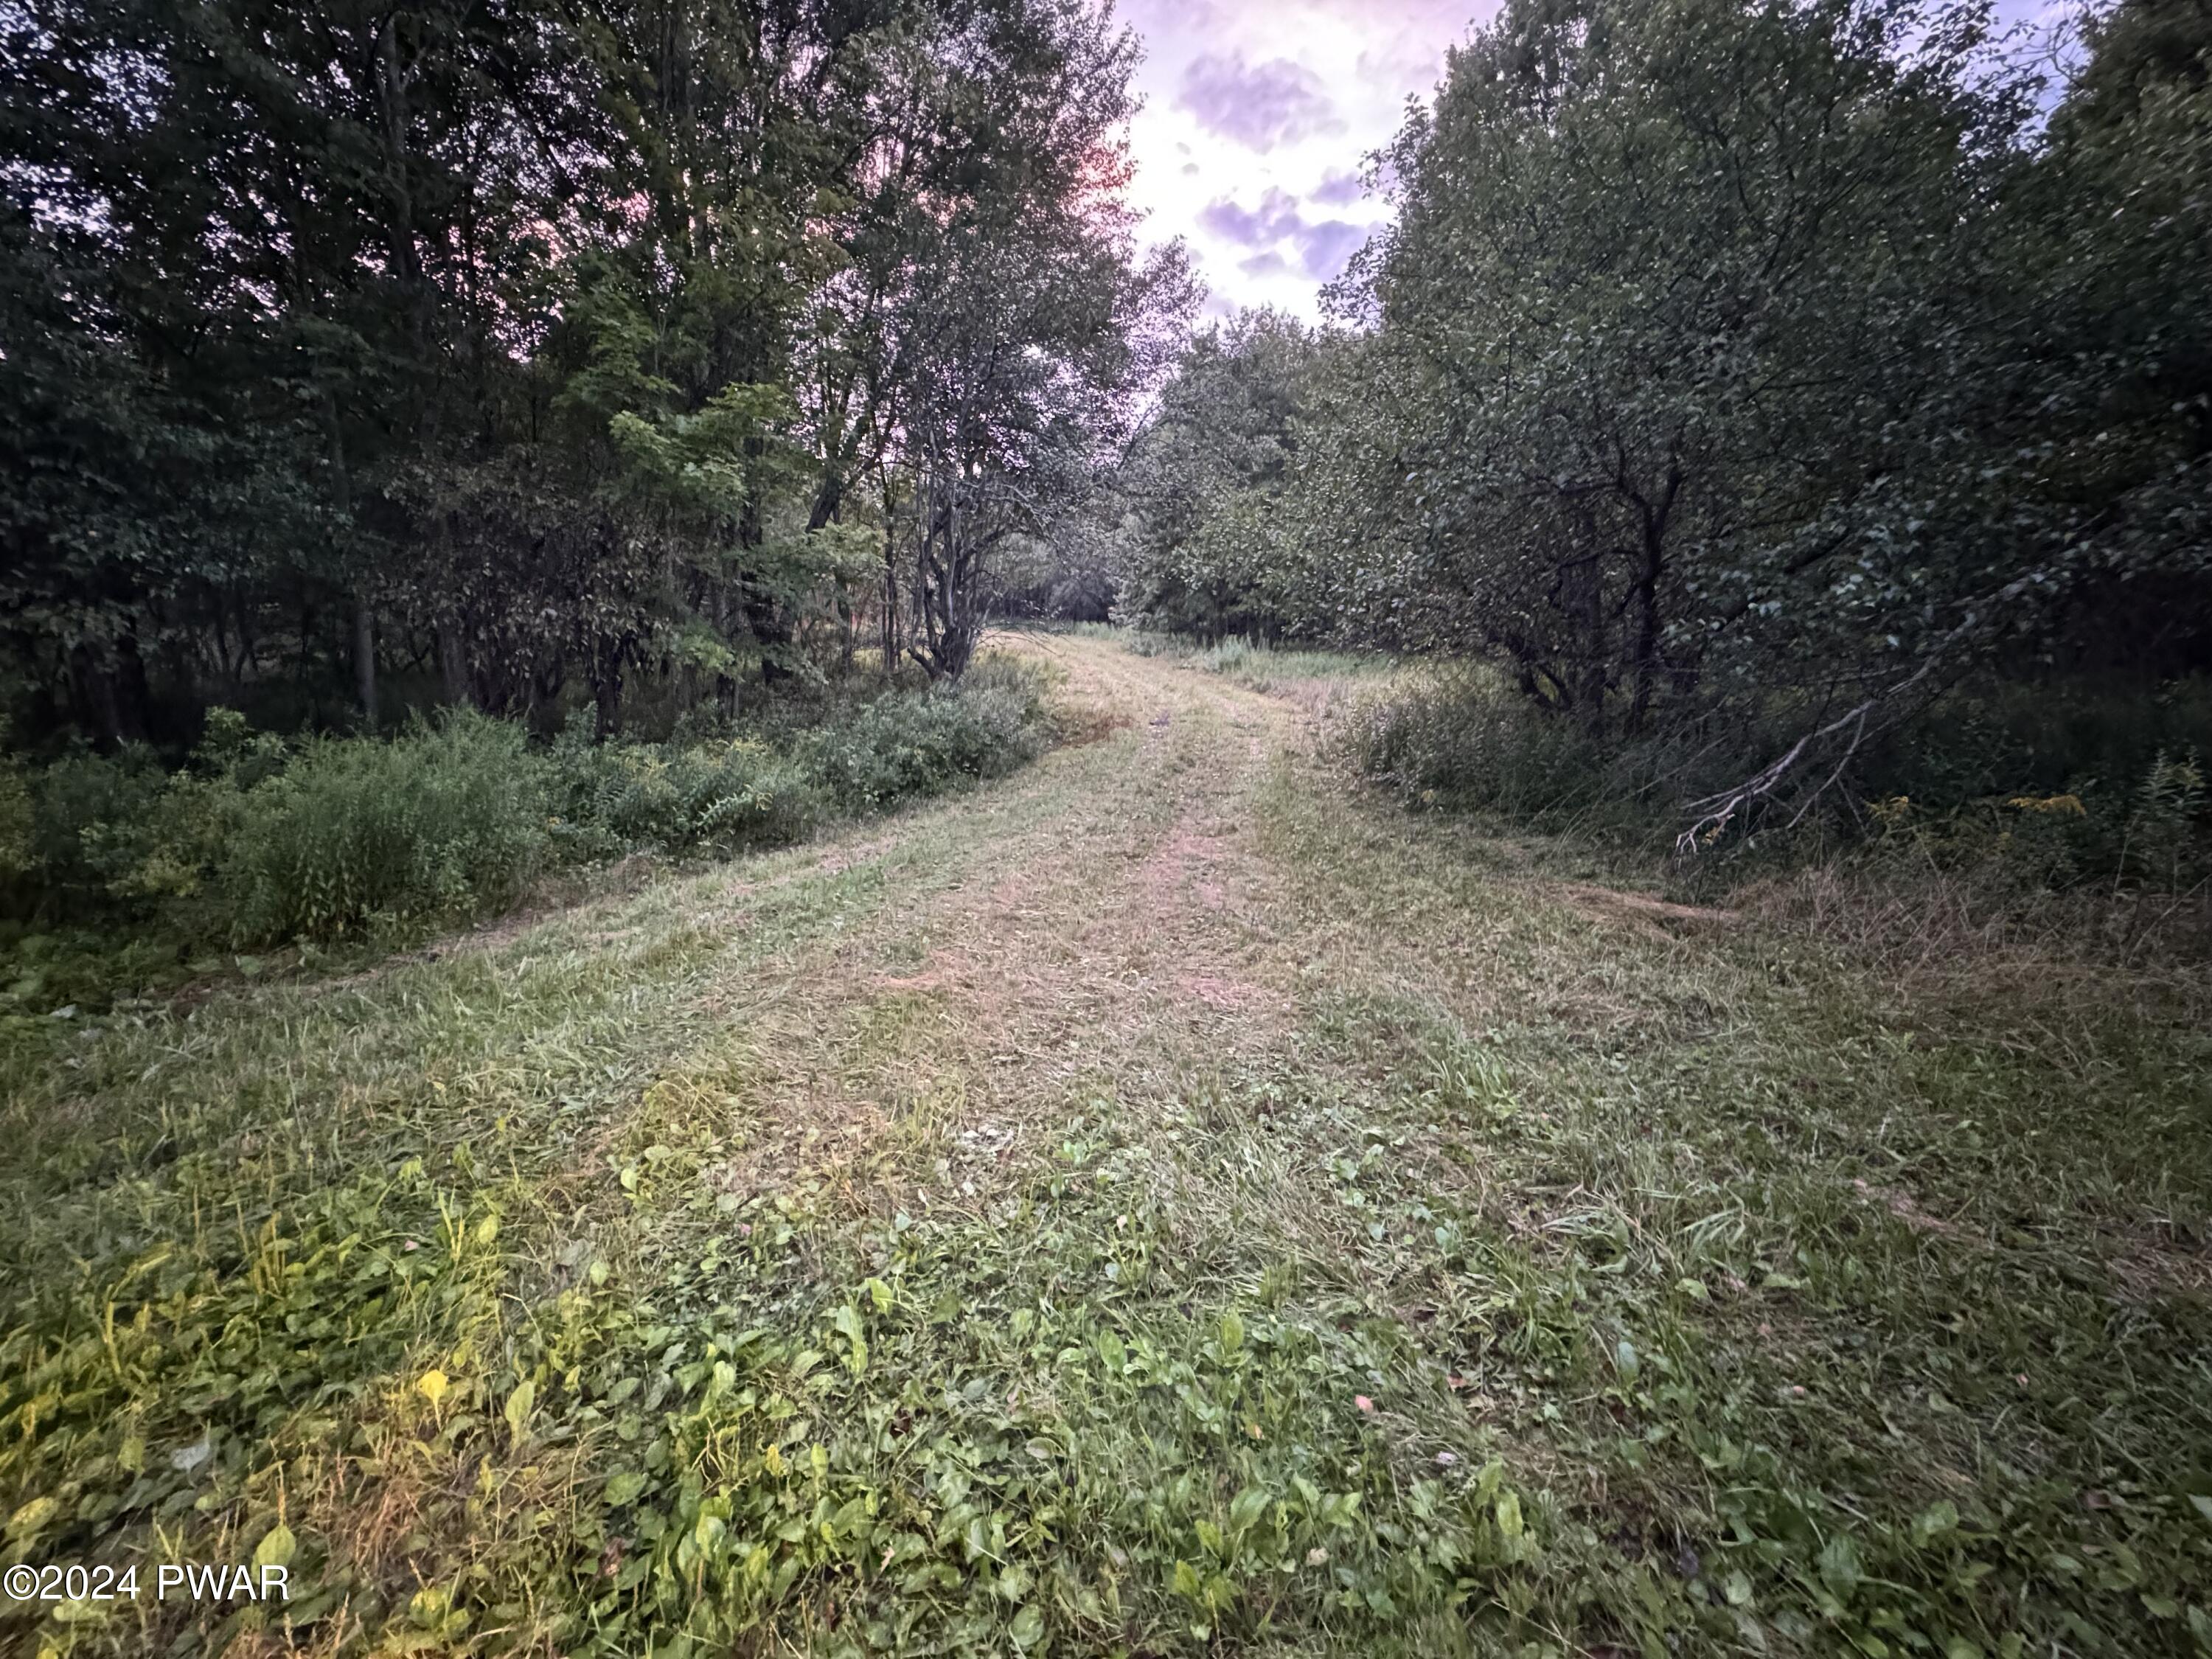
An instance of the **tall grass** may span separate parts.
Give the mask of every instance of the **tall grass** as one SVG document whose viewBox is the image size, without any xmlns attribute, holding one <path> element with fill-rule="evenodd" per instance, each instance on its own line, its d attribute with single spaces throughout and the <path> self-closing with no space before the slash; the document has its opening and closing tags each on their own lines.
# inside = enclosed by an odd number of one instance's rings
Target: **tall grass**
<svg viewBox="0 0 2212 1659">
<path fill-rule="evenodd" d="M 2212 881 L 2212 798 L 2202 756 L 2212 750 L 2212 690 L 2194 682 L 2151 695 L 2095 686 L 1971 688 L 1864 749 L 1846 775 L 1795 823 L 1790 811 L 1753 820 L 1749 833 L 1684 858 L 1675 849 L 1691 799 L 1735 783 L 1787 745 L 1789 711 L 1771 710 L 1729 732 L 1606 740 L 1516 695 L 1492 670 L 1465 665 L 1404 672 L 1359 704 L 1346 730 L 1354 764 L 1410 807 L 1485 814 L 1527 828 L 1602 841 L 1705 894 L 1755 881 L 1770 901 L 1830 916 L 1842 893 L 1858 893 L 1858 925 L 1935 926 L 1953 939 L 2013 938 L 2055 927 L 2135 952 L 2155 933 L 2171 942 L 2203 939 Z M 1801 877 L 1817 870 L 1817 901 Z"/>
<path fill-rule="evenodd" d="M 594 745 L 580 720 L 549 746 L 532 745 L 520 726 L 465 711 L 416 722 L 392 739 L 257 735 L 236 714 L 217 710 L 188 765 L 171 772 L 149 750 L 67 757 L 41 769 L 0 760 L 0 963 L 1 1009 L 101 981 L 96 960 L 72 975 L 60 957 L 100 957 L 120 938 L 173 937 L 185 958 L 216 944 L 248 949 L 301 939 L 377 939 L 507 908 L 545 872 L 644 852 L 666 856 L 721 856 L 793 842 L 833 819 L 870 813 L 1008 772 L 1036 755 L 1047 738 L 1040 679 L 1025 667 L 984 658 L 959 690 L 892 690 L 856 705 L 823 707 L 814 722 L 765 722 L 744 735 Z M 55 935 L 73 929 L 79 943 L 58 950 Z"/>
</svg>

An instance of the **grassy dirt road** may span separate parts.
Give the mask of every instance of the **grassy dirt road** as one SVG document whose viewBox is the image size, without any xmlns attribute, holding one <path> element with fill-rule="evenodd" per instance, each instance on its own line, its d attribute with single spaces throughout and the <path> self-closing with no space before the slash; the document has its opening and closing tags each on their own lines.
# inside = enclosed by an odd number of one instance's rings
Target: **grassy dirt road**
<svg viewBox="0 0 2212 1659">
<path fill-rule="evenodd" d="M 1551 1653 L 2180 1654 L 2212 1650 L 2212 1059 L 2202 979 L 1869 954 L 1778 922 L 1618 893 L 1568 849 L 1402 814 L 1359 796 L 1327 741 L 1358 687 L 1323 672 L 1238 680 L 1087 636 L 1006 640 L 1054 675 L 1075 740 L 1012 780 L 831 838 L 506 923 L 345 979 L 228 985 L 178 1006 L 126 1008 L 7 1057 L 0 1200 L 0 1494 L 10 1562 L 139 1566 L 141 1592 L 0 1605 L 0 1651 L 106 1653 Z M 155 1567 L 179 1559 L 284 1568 L 289 1600 L 156 1598 Z"/>
</svg>

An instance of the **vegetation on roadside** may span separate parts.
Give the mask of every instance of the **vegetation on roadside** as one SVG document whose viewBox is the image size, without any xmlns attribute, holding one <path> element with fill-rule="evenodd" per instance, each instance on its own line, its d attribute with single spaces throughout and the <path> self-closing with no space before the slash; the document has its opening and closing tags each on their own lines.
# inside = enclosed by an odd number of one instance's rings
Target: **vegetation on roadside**
<svg viewBox="0 0 2212 1659">
<path fill-rule="evenodd" d="M 720 1655 L 1147 1659 L 2212 1659 L 2212 11 L 2203 0 L 2108 0 L 2006 41 L 1982 0 L 1502 0 L 1370 171 L 1390 209 L 1306 323 L 1250 312 L 1191 334 L 1201 296 L 1182 245 L 1139 249 L 1127 144 L 1139 43 L 1101 0 L 40 0 L 0 26 L 0 1654 L 36 1659 L 720 1659 Z M 1339 236 L 1279 191 L 1206 212 L 1318 261 Z M 161 1596 L 153 1575 L 184 1562 L 286 1570 L 288 1598 Z M 979 656 L 987 622 L 1012 614 L 1082 625 Z"/>
<path fill-rule="evenodd" d="M 20 1023 L 68 1006 L 85 1010 L 214 970 L 214 953 L 353 939 L 376 945 L 507 909 L 545 875 L 641 854 L 677 860 L 788 845 L 823 823 L 864 815 L 1010 771 L 1036 754 L 1050 735 L 1039 672 L 1008 659 L 986 659 L 961 686 L 896 690 L 823 705 L 732 736 L 593 744 L 588 708 L 550 745 L 532 745 L 520 726 L 464 710 L 420 720 L 391 739 L 254 733 L 237 714 L 218 710 L 185 767 L 172 771 L 143 747 L 108 757 L 84 751 L 38 768 L 8 763 L 0 781 L 13 807 L 0 857 L 7 921 L 0 922 L 0 1018 Z"/>
<path fill-rule="evenodd" d="M 1246 313 L 1195 339 L 1095 512 L 1120 571 L 1119 615 L 1139 626 L 1199 639 L 1377 648 L 1447 665 L 1372 741 L 1412 794 L 1481 799 L 1553 822 L 1667 823 L 1692 848 L 1835 846 L 1878 826 L 1862 804 L 1904 795 L 1947 815 L 1989 797 L 2081 795 L 2106 848 L 2082 869 L 2111 877 L 2138 795 L 2169 793 L 2209 749 L 2203 672 L 2212 656 L 2212 336 L 2199 273 L 2212 262 L 2212 27 L 2190 0 L 2123 0 L 2064 18 L 2032 48 L 1969 1 L 1514 3 L 1475 31 L 1376 167 L 1395 210 L 1328 294 L 1328 325 Z"/>
</svg>

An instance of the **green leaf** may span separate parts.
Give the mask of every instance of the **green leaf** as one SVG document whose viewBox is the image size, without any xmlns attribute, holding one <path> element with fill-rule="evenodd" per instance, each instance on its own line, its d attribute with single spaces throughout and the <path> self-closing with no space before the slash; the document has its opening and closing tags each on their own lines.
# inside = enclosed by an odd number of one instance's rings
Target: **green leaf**
<svg viewBox="0 0 2212 1659">
<path fill-rule="evenodd" d="M 296 1539 L 288 1526 L 281 1519 L 264 1536 L 253 1552 L 252 1561 L 256 1567 L 289 1567 L 296 1552 Z"/>
<path fill-rule="evenodd" d="M 6 1536 L 15 1539 L 26 1538 L 35 1534 L 59 1510 L 59 1501 L 50 1496 L 43 1496 L 27 1502 L 11 1515 L 6 1524 Z"/>
<path fill-rule="evenodd" d="M 534 1407 L 535 1392 L 534 1382 L 526 1377 L 511 1393 L 505 1404 L 503 1414 L 514 1443 L 519 1444 L 524 1437 Z"/>
<path fill-rule="evenodd" d="M 1855 1541 L 1847 1533 L 1837 1533 L 1822 1549 L 1817 1560 L 1821 1581 L 1839 1602 L 1848 1602 L 1863 1577 Z"/>
<path fill-rule="evenodd" d="M 1955 1505 L 1948 1500 L 1940 1500 L 1925 1510 L 1913 1522 L 1910 1532 L 1915 1547 L 1924 1547 L 1932 1541 L 1956 1529 L 1960 1519 Z"/>
<path fill-rule="evenodd" d="M 1110 1373 L 1117 1376 L 1122 1373 L 1127 1364 L 1127 1350 L 1121 1340 L 1112 1329 L 1101 1332 L 1097 1340 L 1097 1351 Z"/>
<path fill-rule="evenodd" d="M 1625 1382 L 1634 1383 L 1640 1373 L 1640 1360 L 1635 1346 L 1625 1337 L 1617 1342 L 1613 1355 L 1617 1371 Z"/>
<path fill-rule="evenodd" d="M 1261 1488 L 1248 1486 L 1240 1491 L 1231 1503 L 1230 1511 L 1230 1524 L 1232 1531 L 1240 1534 L 1249 1530 L 1262 1519 L 1272 1499 L 1268 1492 Z"/>
<path fill-rule="evenodd" d="M 1750 1606 L 1753 1598 L 1753 1589 L 1748 1576 L 1740 1570 L 1729 1571 L 1723 1579 L 1723 1589 L 1726 1601 L 1732 1607 L 1743 1607 Z"/>
<path fill-rule="evenodd" d="M 1245 1328 L 1241 1318 L 1233 1310 L 1222 1315 L 1219 1326 L 1219 1344 L 1221 1351 L 1224 1355 L 1236 1353 L 1243 1348 L 1245 1338 Z"/>
<path fill-rule="evenodd" d="M 623 1507 L 633 1502 L 647 1486 L 646 1477 L 641 1473 L 625 1470 L 617 1472 L 609 1478 L 604 1491 L 605 1500 L 609 1507 Z"/>
<path fill-rule="evenodd" d="M 1036 1603 L 1030 1602 L 1024 1605 L 1016 1614 L 1010 1626 L 1009 1634 L 1017 1647 L 1024 1650 L 1033 1647 L 1044 1637 L 1044 1624 L 1042 1617 Z"/>
<path fill-rule="evenodd" d="M 1523 1529 L 1523 1522 L 1517 1495 L 1510 1489 L 1498 1492 L 1493 1506 L 1496 1522 L 1500 1535 L 1509 1540 L 1519 1538 Z"/>
</svg>

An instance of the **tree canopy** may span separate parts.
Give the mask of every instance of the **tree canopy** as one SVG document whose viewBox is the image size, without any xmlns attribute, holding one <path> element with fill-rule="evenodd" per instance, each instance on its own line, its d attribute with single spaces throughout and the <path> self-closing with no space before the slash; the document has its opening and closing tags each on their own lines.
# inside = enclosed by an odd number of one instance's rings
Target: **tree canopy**
<svg viewBox="0 0 2212 1659">
<path fill-rule="evenodd" d="M 958 672 L 980 620 L 983 520 L 1042 524 L 1110 450 L 1188 295 L 1177 249 L 1139 264 L 1117 191 L 1133 46 L 1103 9 L 1075 0 L 771 0 L 767 3 L 295 5 L 63 0 L 11 10 L 5 52 L 3 357 L 0 641 L 21 725 L 112 741 L 178 732 L 211 699 L 317 721 L 376 712 L 380 672 L 489 709 L 546 718 L 586 691 L 612 730 L 639 678 L 706 687 L 730 703 L 744 675 L 799 672 L 796 636 L 827 629 L 848 642 L 872 606 L 893 655 L 914 643 L 935 673 Z"/>
<path fill-rule="evenodd" d="M 1334 292 L 1339 327 L 1307 337 L 1263 321 L 1224 331 L 1194 347 L 1154 437 L 1127 465 L 1128 609 L 1203 634 L 1277 631 L 1498 659 L 1539 702 L 1598 738 L 1646 733 L 1789 704 L 1813 740 L 1747 793 L 1716 802 L 1709 826 L 1822 775 L 1872 727 L 1977 667 L 2202 662 L 2212 636 L 2207 507 L 2212 503 L 2212 319 L 2201 275 L 2212 268 L 2212 118 L 2206 13 L 2181 0 L 2132 0 L 2087 19 L 2069 72 L 2054 86 L 1994 36 L 1986 7 L 1944 0 L 1514 0 L 1451 58 L 1444 84 L 1379 161 L 1399 210 Z M 1203 403 L 1202 440 L 1179 436 Z"/>
</svg>

